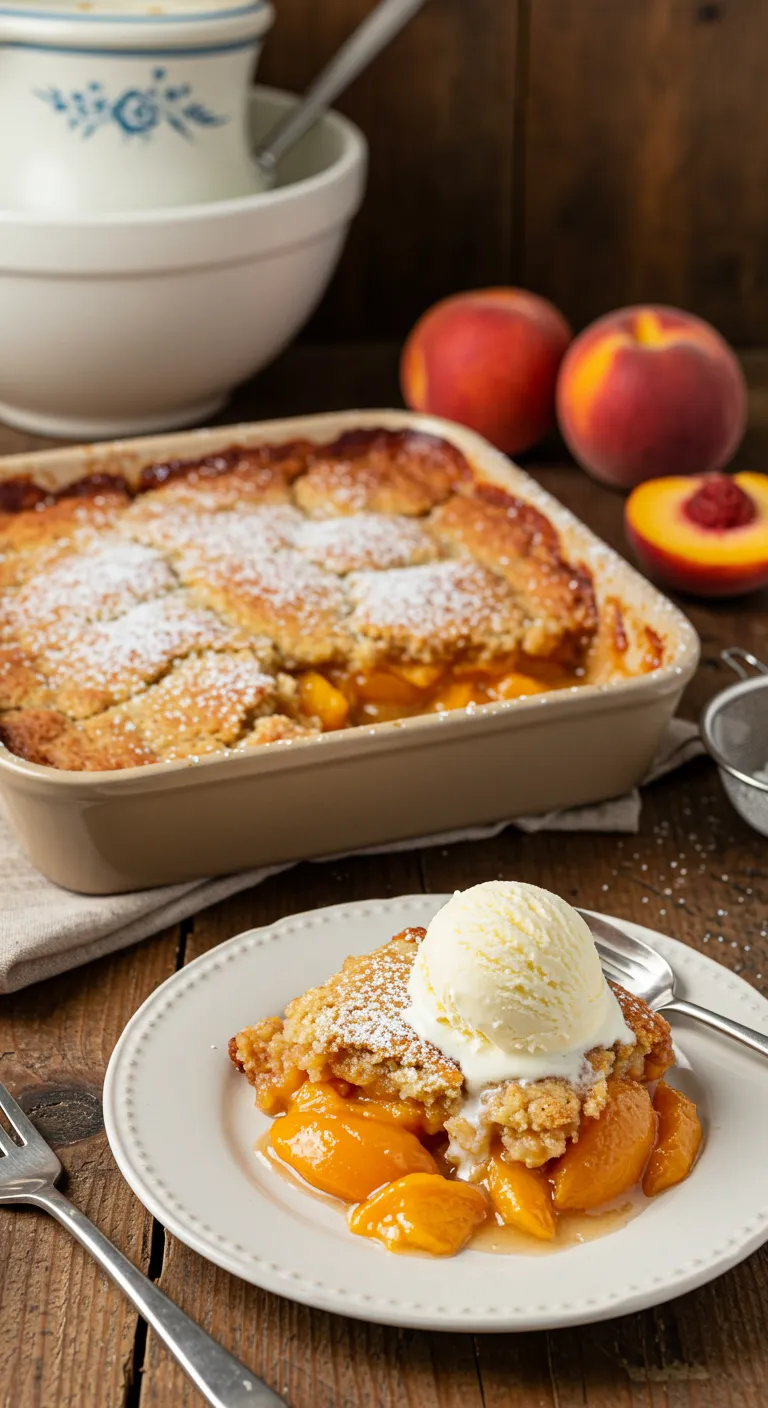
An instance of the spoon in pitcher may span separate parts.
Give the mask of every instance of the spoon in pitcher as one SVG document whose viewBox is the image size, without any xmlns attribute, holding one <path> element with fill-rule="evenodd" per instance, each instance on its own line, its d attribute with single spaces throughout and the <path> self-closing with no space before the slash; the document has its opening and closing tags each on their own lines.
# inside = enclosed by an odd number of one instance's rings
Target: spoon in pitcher
<svg viewBox="0 0 768 1408">
<path fill-rule="evenodd" d="M 675 1012 L 694 1018 L 768 1057 L 768 1036 L 733 1019 L 685 1000 L 676 995 L 674 971 L 662 955 L 645 943 L 590 911 L 579 909 L 579 913 L 586 922 L 595 941 L 604 974 L 644 1000 L 656 1012 Z"/>
<path fill-rule="evenodd" d="M 380 0 L 375 8 L 360 24 L 310 86 L 298 105 L 276 123 L 256 147 L 254 154 L 257 176 L 264 191 L 270 190 L 275 185 L 277 165 L 286 152 L 303 136 L 336 99 L 389 43 L 423 6 L 427 0 Z"/>
</svg>

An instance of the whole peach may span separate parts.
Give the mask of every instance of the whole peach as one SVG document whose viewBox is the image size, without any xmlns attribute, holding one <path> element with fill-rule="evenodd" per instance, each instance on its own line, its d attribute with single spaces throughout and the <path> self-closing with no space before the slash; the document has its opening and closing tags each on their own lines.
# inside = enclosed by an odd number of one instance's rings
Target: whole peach
<svg viewBox="0 0 768 1408">
<path fill-rule="evenodd" d="M 514 454 L 538 442 L 554 424 L 555 390 L 558 368 L 573 333 L 563 317 L 546 299 L 517 288 L 497 288 L 462 293 L 443 300 L 428 310 L 416 324 L 405 343 L 401 363 L 401 385 L 404 399 L 411 409 L 443 416 L 479 432 L 505 453 Z"/>
<path fill-rule="evenodd" d="M 557 387 L 558 420 L 567 445 L 580 464 L 597 478 L 620 487 L 630 487 L 651 478 L 673 475 L 702 474 L 718 471 L 730 460 L 742 437 L 746 421 L 746 385 L 734 352 L 711 325 L 687 313 L 664 307 L 631 307 L 611 313 L 592 324 L 573 341 L 562 364 Z"/>
</svg>

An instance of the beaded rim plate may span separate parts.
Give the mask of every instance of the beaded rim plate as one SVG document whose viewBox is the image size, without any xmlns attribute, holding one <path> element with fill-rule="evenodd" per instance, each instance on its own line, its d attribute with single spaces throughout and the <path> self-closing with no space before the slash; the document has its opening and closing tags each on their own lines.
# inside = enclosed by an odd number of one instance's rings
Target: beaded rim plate
<svg viewBox="0 0 768 1408">
<path fill-rule="evenodd" d="M 503 1255 L 469 1249 L 452 1260 L 397 1256 L 348 1232 L 339 1206 L 275 1175 L 256 1154 L 253 1146 L 270 1123 L 254 1107 L 251 1089 L 227 1059 L 228 1038 L 244 1025 L 281 1010 L 288 999 L 332 974 L 348 954 L 370 951 L 408 924 L 426 924 L 448 896 L 424 894 L 316 909 L 237 936 L 194 961 L 159 987 L 132 1018 L 115 1048 L 106 1077 L 103 1101 L 107 1134 L 120 1169 L 142 1202 L 179 1239 L 213 1262 L 262 1288 L 317 1308 L 382 1323 L 443 1330 L 508 1331 L 561 1327 L 618 1316 L 692 1290 L 733 1266 L 768 1239 L 768 1191 L 765 1184 L 768 1066 L 762 1058 L 692 1022 L 675 1022 L 685 1055 L 674 1081 L 697 1099 L 705 1127 L 705 1147 L 690 1180 L 660 1196 L 617 1232 L 546 1255 Z M 671 939 L 625 921 L 617 921 L 658 948 L 676 969 L 682 994 L 768 1032 L 768 1002 L 725 968 Z M 738 1198 L 727 1197 L 738 1157 Z"/>
</svg>

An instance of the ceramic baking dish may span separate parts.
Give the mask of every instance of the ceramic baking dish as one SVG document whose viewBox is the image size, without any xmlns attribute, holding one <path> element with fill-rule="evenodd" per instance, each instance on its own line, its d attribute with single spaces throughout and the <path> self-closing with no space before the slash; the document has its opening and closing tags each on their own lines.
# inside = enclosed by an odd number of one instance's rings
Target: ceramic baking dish
<svg viewBox="0 0 768 1408">
<path fill-rule="evenodd" d="M 649 625 L 664 642 L 664 664 L 653 673 L 438 715 L 426 715 L 243 753 L 108 772 L 66 772 L 24 761 L 0 745 L 0 789 L 11 819 L 35 866 L 54 882 L 83 893 L 104 894 L 227 873 L 248 867 L 335 853 L 616 796 L 628 791 L 642 777 L 698 659 L 698 639 L 688 619 L 530 478 L 470 431 L 440 420 L 393 410 L 330 414 L 9 457 L 0 462 L 0 479 L 26 474 L 48 489 L 96 472 L 122 473 L 131 481 L 146 464 L 173 457 L 196 457 L 235 443 L 250 445 L 301 437 L 325 442 L 356 426 L 420 429 L 452 441 L 483 475 L 540 507 L 559 531 L 567 554 L 592 568 L 599 603 L 619 597 L 630 637 Z"/>
</svg>

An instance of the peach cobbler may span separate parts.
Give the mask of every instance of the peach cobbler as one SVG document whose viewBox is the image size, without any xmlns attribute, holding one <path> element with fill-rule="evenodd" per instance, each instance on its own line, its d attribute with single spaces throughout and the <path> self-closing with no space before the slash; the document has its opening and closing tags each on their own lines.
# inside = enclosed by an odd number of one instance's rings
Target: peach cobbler
<svg viewBox="0 0 768 1408">
<path fill-rule="evenodd" d="M 455 1253 L 488 1221 L 511 1226 L 536 1239 L 553 1240 L 561 1213 L 601 1209 L 637 1188 L 650 1197 L 686 1178 L 698 1153 L 702 1133 L 694 1104 L 663 1079 L 674 1060 L 669 1025 L 640 999 L 605 980 L 587 923 L 562 900 L 532 885 L 492 882 L 455 895 L 428 927 L 407 929 L 372 953 L 349 958 L 330 980 L 288 1003 L 284 1017 L 272 1016 L 232 1037 L 229 1056 L 255 1089 L 258 1108 L 274 1118 L 269 1135 L 270 1157 L 320 1191 L 350 1205 L 347 1216 L 351 1231 L 376 1239 L 392 1250 L 418 1250 L 442 1255 Z"/>
<path fill-rule="evenodd" d="M 303 442 L 231 448 L 196 460 L 149 465 L 131 478 L 99 472 L 52 493 L 23 478 L 0 483 L 0 737 L 10 750 L 31 761 L 65 769 L 116 769 L 310 739 L 321 732 L 496 702 L 655 669 L 663 662 L 664 644 L 649 626 L 629 640 L 621 602 L 607 597 L 598 607 L 591 570 L 570 558 L 553 526 L 538 508 L 483 478 L 452 443 L 413 431 L 359 430 L 328 444 Z"/>
</svg>

